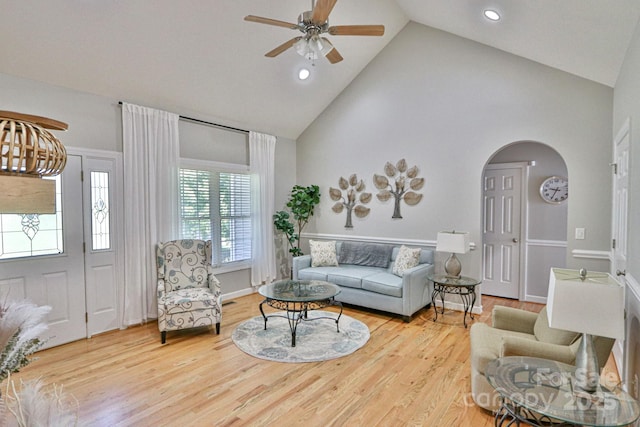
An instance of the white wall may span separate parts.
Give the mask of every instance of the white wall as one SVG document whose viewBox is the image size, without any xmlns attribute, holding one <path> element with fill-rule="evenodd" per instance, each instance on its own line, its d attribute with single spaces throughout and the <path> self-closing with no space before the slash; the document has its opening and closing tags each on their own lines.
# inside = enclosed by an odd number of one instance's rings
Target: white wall
<svg viewBox="0 0 640 427">
<path fill-rule="evenodd" d="M 0 109 L 49 117 L 67 123 L 70 128 L 65 132 L 54 132 L 66 147 L 78 147 L 122 152 L 122 140 L 121 111 L 117 100 L 71 90 L 34 81 L 20 78 L 0 73 L 0 92 L 2 96 L 0 102 Z"/>
<path fill-rule="evenodd" d="M 568 254 L 574 249 L 609 250 L 610 209 L 594 210 L 592 206 L 609 205 L 611 197 L 609 176 L 612 92 L 610 88 L 462 38 L 415 23 L 409 23 L 299 138 L 297 154 L 298 182 L 303 185 L 318 184 L 323 194 L 319 208 L 308 231 L 323 234 L 356 235 L 411 239 L 435 240 L 437 232 L 444 229 L 468 230 L 474 243 L 481 243 L 481 177 L 485 163 L 501 148 L 516 141 L 537 141 L 552 147 L 565 159 L 571 182 L 571 202 L 568 209 L 568 231 L 578 226 L 587 228 L 587 240 L 576 241 L 568 235 Z M 364 178 L 369 191 L 375 192 L 372 181 L 373 173 L 383 173 L 384 162 L 402 159 L 418 166 L 427 183 L 422 190 L 423 199 L 416 207 L 402 206 L 403 220 L 391 220 L 392 206 L 372 199 L 370 216 L 354 222 L 353 232 L 344 230 L 344 216 L 332 212 L 327 188 L 337 185 L 339 177 L 355 173 Z M 481 277 L 481 251 L 475 250 L 463 257 L 466 275 Z M 591 268 L 600 261 L 576 260 L 569 256 L 567 266 Z"/>
<path fill-rule="evenodd" d="M 0 73 L 0 92 L 2 96 L 0 103 L 0 109 L 44 116 L 68 123 L 69 131 L 55 133 L 66 147 L 86 148 L 122 152 L 121 109 L 117 100 L 50 85 Z M 179 126 L 181 145 L 181 157 L 247 165 L 249 161 L 247 134 L 232 132 L 181 120 Z M 295 166 L 296 148 L 295 141 L 279 137 L 276 146 L 276 201 L 283 203 L 290 189 L 295 183 L 296 170 Z M 219 275 L 224 295 L 250 288 L 250 278 L 249 269 Z M 218 122 L 215 118 L 196 116 L 195 118 L 207 121 Z M 193 112 L 174 112 L 194 117 Z M 162 106 L 150 106 L 154 108 L 162 108 Z"/>
</svg>

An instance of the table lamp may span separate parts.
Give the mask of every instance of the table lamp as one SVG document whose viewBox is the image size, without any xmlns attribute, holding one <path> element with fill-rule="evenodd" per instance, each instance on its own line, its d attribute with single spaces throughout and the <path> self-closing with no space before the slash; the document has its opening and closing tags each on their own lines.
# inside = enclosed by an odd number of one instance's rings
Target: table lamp
<svg viewBox="0 0 640 427">
<path fill-rule="evenodd" d="M 460 278 L 462 266 L 456 255 L 457 254 L 463 254 L 468 252 L 470 248 L 469 232 L 443 231 L 438 233 L 437 240 L 436 251 L 443 252 L 451 252 L 450 257 L 445 261 L 444 268 L 447 276 L 455 278 Z"/>
<path fill-rule="evenodd" d="M 593 335 L 618 339 L 624 339 L 624 287 L 614 278 L 610 274 L 601 272 L 588 272 L 584 269 L 576 270 L 552 268 L 550 274 L 547 308 L 549 327 L 582 333 L 582 338 L 576 357 L 576 368 L 575 389 L 588 393 L 594 393 L 599 383 L 599 365 L 592 338 Z"/>
</svg>

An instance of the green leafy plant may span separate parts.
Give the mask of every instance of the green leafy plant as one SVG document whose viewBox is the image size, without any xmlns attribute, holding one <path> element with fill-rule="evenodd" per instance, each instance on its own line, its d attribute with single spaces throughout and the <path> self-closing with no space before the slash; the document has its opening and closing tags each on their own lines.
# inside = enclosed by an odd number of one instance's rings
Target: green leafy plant
<svg viewBox="0 0 640 427">
<path fill-rule="evenodd" d="M 304 255 L 300 248 L 300 235 L 314 213 L 315 206 L 319 204 L 320 200 L 320 191 L 317 185 L 304 186 L 296 185 L 292 189 L 289 199 L 286 204 L 290 211 L 278 211 L 273 215 L 274 225 L 276 229 L 286 235 L 289 246 L 289 252 L 294 256 Z"/>
</svg>

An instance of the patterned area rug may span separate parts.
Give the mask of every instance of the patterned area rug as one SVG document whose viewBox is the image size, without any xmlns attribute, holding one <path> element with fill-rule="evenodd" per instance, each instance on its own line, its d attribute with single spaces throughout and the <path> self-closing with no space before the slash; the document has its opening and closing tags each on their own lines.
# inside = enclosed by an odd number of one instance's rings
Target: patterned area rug
<svg viewBox="0 0 640 427">
<path fill-rule="evenodd" d="M 339 324 L 340 333 L 336 331 L 336 322 L 331 319 L 321 319 L 300 322 L 297 328 L 296 339 L 296 347 L 291 347 L 291 332 L 287 319 L 279 317 L 270 317 L 267 324 L 267 330 L 264 330 L 264 320 L 262 316 L 257 316 L 242 323 L 233 331 L 232 338 L 237 347 L 249 355 L 266 360 L 291 363 L 312 362 L 334 359 L 351 354 L 364 345 L 370 337 L 369 329 L 365 324 L 344 314 L 340 317 Z M 317 310 L 308 312 L 309 318 L 324 317 L 337 318 L 337 313 Z M 284 311 L 270 314 L 277 314 L 284 315 Z"/>
</svg>

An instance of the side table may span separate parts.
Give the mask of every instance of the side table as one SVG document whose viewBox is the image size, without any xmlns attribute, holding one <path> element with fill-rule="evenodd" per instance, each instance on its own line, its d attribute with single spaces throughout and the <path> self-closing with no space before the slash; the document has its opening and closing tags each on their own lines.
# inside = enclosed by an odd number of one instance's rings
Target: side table
<svg viewBox="0 0 640 427">
<path fill-rule="evenodd" d="M 481 283 L 481 281 L 468 277 L 462 276 L 458 278 L 448 276 L 444 274 L 436 274 L 430 273 L 426 277 L 434 283 L 434 289 L 432 295 L 432 304 L 434 308 L 435 316 L 433 320 L 436 321 L 438 316 L 438 310 L 435 304 L 438 295 L 442 304 L 441 314 L 444 314 L 444 298 L 445 294 L 454 294 L 460 296 L 464 307 L 463 325 L 467 328 L 466 318 L 468 313 L 471 319 L 474 319 L 472 310 L 476 300 L 475 287 Z"/>
<path fill-rule="evenodd" d="M 497 359 L 489 363 L 484 371 L 488 381 L 500 395 L 501 407 L 496 413 L 494 423 L 495 427 L 510 426 L 520 426 L 522 422 L 532 426 L 578 426 L 615 427 L 626 426 L 635 422 L 640 417 L 640 408 L 637 401 L 614 384 L 608 389 L 606 384 L 601 384 L 593 395 L 575 392 L 572 385 L 576 375 L 576 367 L 555 361 L 531 357 L 511 356 Z"/>
</svg>

